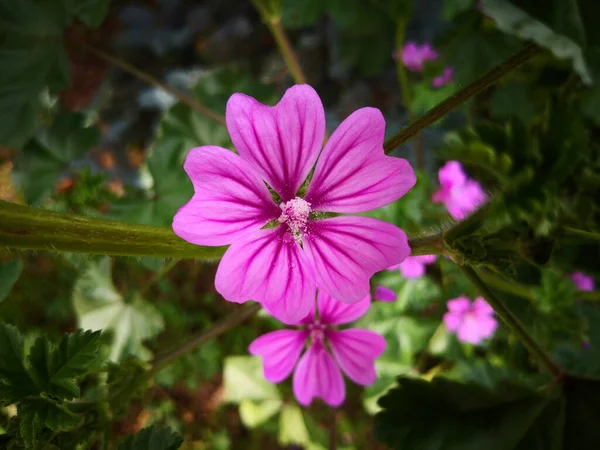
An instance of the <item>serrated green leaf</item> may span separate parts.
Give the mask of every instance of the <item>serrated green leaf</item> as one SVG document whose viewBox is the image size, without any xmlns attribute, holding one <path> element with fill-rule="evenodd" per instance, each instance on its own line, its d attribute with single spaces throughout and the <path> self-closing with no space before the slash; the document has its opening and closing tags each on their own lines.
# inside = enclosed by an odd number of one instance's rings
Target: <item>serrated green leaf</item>
<svg viewBox="0 0 600 450">
<path fill-rule="evenodd" d="M 139 356 L 148 360 L 151 355 L 143 345 L 144 341 L 157 335 L 164 327 L 164 322 L 161 315 L 153 306 L 142 299 L 137 293 L 133 293 L 127 302 L 114 286 L 111 277 L 111 262 L 109 258 L 104 258 L 99 263 L 91 265 L 76 282 L 73 291 L 73 302 L 80 326 L 85 329 L 111 331 L 113 335 L 113 341 L 110 359 L 115 362 L 127 354 Z"/>
<path fill-rule="evenodd" d="M 54 396 L 70 399 L 79 396 L 79 388 L 76 382 L 76 378 L 87 373 L 91 366 L 96 360 L 99 350 L 100 332 L 77 330 L 75 333 L 64 335 L 58 345 L 51 344 L 45 336 L 39 337 L 31 348 L 28 361 L 39 389 Z"/>
<path fill-rule="evenodd" d="M 280 400 L 280 395 L 276 386 L 268 381 L 264 378 L 262 364 L 260 358 L 248 356 L 237 356 L 226 358 L 224 364 L 224 398 L 226 402 L 239 403 L 244 400 L 264 401 L 265 400 Z"/>
<path fill-rule="evenodd" d="M 506 384 L 500 385 L 492 391 L 477 385 L 460 383 L 437 377 L 431 383 L 420 379 L 400 378 L 397 387 L 380 399 L 379 404 L 383 409 L 375 417 L 375 432 L 377 439 L 394 449 L 451 450 L 477 450 L 486 449 L 504 450 L 513 449 L 523 438 L 544 408 L 549 404 L 550 400 L 524 387 Z"/>
<path fill-rule="evenodd" d="M 0 324 L 0 404 L 8 404 L 13 403 L 26 396 L 38 393 L 38 391 L 30 377 L 24 365 L 24 349 L 23 338 L 16 327 L 5 324 Z"/>
<path fill-rule="evenodd" d="M 67 431 L 77 426 L 80 422 L 81 418 L 69 410 L 64 404 L 60 403 L 42 393 L 41 397 L 34 399 L 28 399 L 20 402 L 18 408 L 18 414 L 22 422 L 28 423 L 26 432 L 33 434 L 37 424 L 40 428 L 46 427 L 55 432 Z"/>
<path fill-rule="evenodd" d="M 145 428 L 135 435 L 131 435 L 120 442 L 117 448 L 119 450 L 176 450 L 180 448 L 183 443 L 183 438 L 169 428 L 154 426 Z"/>
<path fill-rule="evenodd" d="M 22 271 L 23 265 L 21 260 L 16 260 L 4 263 L 0 263 L 0 304 L 7 297 L 16 281 L 17 281 Z"/>
</svg>

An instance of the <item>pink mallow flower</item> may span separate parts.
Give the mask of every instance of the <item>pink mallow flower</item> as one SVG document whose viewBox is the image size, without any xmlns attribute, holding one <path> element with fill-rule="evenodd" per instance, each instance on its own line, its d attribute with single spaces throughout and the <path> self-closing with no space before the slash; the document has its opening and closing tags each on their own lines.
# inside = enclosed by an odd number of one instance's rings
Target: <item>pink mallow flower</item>
<svg viewBox="0 0 600 450">
<path fill-rule="evenodd" d="M 462 296 L 447 302 L 448 311 L 444 315 L 443 320 L 448 331 L 456 333 L 458 339 L 462 342 L 473 344 L 479 344 L 485 339 L 492 337 L 498 325 L 497 321 L 494 317 L 494 312 L 490 305 L 481 297 L 477 297 L 473 303 L 466 297 Z"/>
<path fill-rule="evenodd" d="M 445 67 L 442 74 L 436 77 L 432 80 L 432 86 L 436 88 L 443 86 L 452 82 L 454 73 L 454 69 L 451 67 Z"/>
<path fill-rule="evenodd" d="M 370 297 L 367 296 L 360 301 L 352 304 L 346 304 L 334 299 L 323 291 L 319 291 L 317 300 L 318 314 L 315 309 L 304 319 L 293 324 L 298 326 L 298 330 L 280 330 L 265 334 L 252 342 L 249 348 L 250 354 L 261 356 L 265 378 L 276 384 L 286 379 L 294 370 L 293 381 L 293 391 L 299 403 L 307 407 L 315 397 L 320 398 L 333 407 L 341 405 L 345 397 L 345 388 L 342 371 L 355 383 L 365 386 L 375 382 L 376 376 L 374 361 L 384 351 L 386 344 L 384 338 L 373 331 L 361 329 L 352 329 L 338 330 L 337 326 L 349 323 L 364 315 L 370 306 Z M 301 358 L 306 343 L 308 346 Z"/>
<path fill-rule="evenodd" d="M 226 149 L 211 145 L 191 149 L 183 166 L 194 186 L 195 193 L 191 200 L 178 211 L 173 220 L 173 229 L 178 236 L 194 244 L 211 246 L 230 245 L 219 264 L 215 281 L 216 290 L 228 301 L 242 303 L 251 299 L 259 302 L 279 316 L 292 320 L 302 319 L 311 311 L 318 287 L 336 298 L 352 303 L 362 300 L 370 291 L 369 279 L 375 273 L 400 262 L 411 253 L 405 233 L 394 225 L 371 218 L 342 216 L 323 218 L 325 213 L 360 213 L 381 207 L 402 197 L 416 182 L 414 171 L 406 160 L 385 155 L 383 148 L 385 121 L 380 111 L 373 108 L 361 108 L 344 120 L 321 151 L 325 133 L 324 108 L 315 90 L 306 84 L 289 88 L 277 106 L 269 107 L 244 94 L 234 94 L 227 103 L 226 114 L 227 127 L 238 154 Z M 307 188 L 300 190 L 314 166 L 314 172 Z"/>
<path fill-rule="evenodd" d="M 417 256 L 410 256 L 405 259 L 402 263 L 389 267 L 388 270 L 399 270 L 404 278 L 410 279 L 419 278 L 424 275 L 426 270 L 425 266 L 434 263 L 436 260 L 436 255 L 421 255 Z"/>
<path fill-rule="evenodd" d="M 594 278 L 582 272 L 573 272 L 570 276 L 576 287 L 579 291 L 593 291 L 595 288 L 595 283 Z"/>
<path fill-rule="evenodd" d="M 481 185 L 476 181 L 468 178 L 464 172 L 461 165 L 458 161 L 449 161 L 440 169 L 438 174 L 441 188 L 433 194 L 432 199 L 433 203 L 443 203 L 452 217 L 456 219 L 461 219 L 466 215 L 471 212 L 484 202 L 486 197 Z"/>
<path fill-rule="evenodd" d="M 396 292 L 391 289 L 381 285 L 376 286 L 374 295 L 376 300 L 386 302 L 395 302 L 397 298 Z"/>
<path fill-rule="evenodd" d="M 430 44 L 426 43 L 422 45 L 418 45 L 416 42 L 408 41 L 403 47 L 401 51 L 401 59 L 404 66 L 409 70 L 413 72 L 420 72 L 423 68 L 425 61 L 433 61 L 437 59 L 439 55 Z"/>
</svg>

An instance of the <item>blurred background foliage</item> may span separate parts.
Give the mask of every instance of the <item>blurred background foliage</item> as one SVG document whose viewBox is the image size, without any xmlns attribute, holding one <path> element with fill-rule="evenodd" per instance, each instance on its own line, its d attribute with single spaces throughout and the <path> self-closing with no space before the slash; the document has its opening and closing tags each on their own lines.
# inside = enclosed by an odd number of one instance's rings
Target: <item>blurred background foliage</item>
<svg viewBox="0 0 600 450">
<path fill-rule="evenodd" d="M 280 2 L 231 0 L 0 0 L 0 199 L 48 209 L 142 224 L 169 226 L 176 210 L 191 196 L 192 187 L 181 166 L 191 147 L 210 144 L 233 148 L 222 119 L 229 95 L 240 91 L 272 105 L 293 82 L 274 39 L 254 6 L 275 12 L 295 50 L 305 76 L 323 99 L 330 133 L 352 110 L 369 105 L 383 110 L 388 137 L 522 48 L 524 42 L 535 42 L 546 50 L 393 152 L 419 168 L 418 185 L 401 200 L 371 214 L 400 226 L 411 236 L 447 229 L 453 222 L 443 207 L 429 201 L 438 184 L 435 170 L 448 160 L 458 160 L 493 200 L 448 235 L 447 246 L 481 269 L 481 276 L 567 373 L 600 378 L 600 293 L 577 291 L 568 275 L 577 271 L 600 277 L 600 45 L 600 7 L 597 1 L 473 0 L 286 0 Z M 0 448 L 66 449 L 105 448 L 134 449 L 226 449 L 328 448 L 332 412 L 320 401 L 303 410 L 294 400 L 289 382 L 274 386 L 263 379 L 260 361 L 246 353 L 254 337 L 279 326 L 263 314 L 199 346 L 157 371 L 146 372 L 155 358 L 216 324 L 239 306 L 223 301 L 212 286 L 217 265 L 195 260 L 172 260 L 3 251 L 0 255 L 0 404 Z M 377 362 L 378 382 L 364 389 L 349 385 L 346 402 L 335 414 L 339 449 L 460 449 L 597 449 L 598 427 L 579 428 L 598 421 L 600 392 L 592 382 L 574 384 L 567 400 L 540 394 L 553 391 L 509 329 L 501 326 L 492 339 L 479 346 L 461 343 L 441 323 L 447 300 L 463 295 L 474 298 L 479 294 L 453 263 L 440 256 L 421 279 L 404 279 L 397 270 L 377 274 L 371 283 L 394 289 L 396 302 L 376 302 L 357 325 L 384 334 L 388 348 Z M 399 83 L 394 56 L 406 41 L 430 42 L 441 57 Z M 454 69 L 453 81 L 437 89 L 431 82 L 446 66 Z"/>
</svg>

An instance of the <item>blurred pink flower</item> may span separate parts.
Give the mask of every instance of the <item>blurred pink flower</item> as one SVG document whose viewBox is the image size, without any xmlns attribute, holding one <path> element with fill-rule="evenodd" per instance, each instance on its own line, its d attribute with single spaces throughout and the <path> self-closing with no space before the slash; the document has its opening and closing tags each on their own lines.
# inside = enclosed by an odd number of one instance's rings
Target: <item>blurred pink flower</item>
<svg viewBox="0 0 600 450">
<path fill-rule="evenodd" d="M 407 69 L 413 72 L 420 72 L 423 68 L 425 61 L 433 61 L 440 57 L 430 44 L 426 43 L 422 45 L 418 45 L 416 42 L 408 41 L 401 50 L 401 58 L 402 62 Z M 394 58 L 398 58 L 396 54 Z"/>
<path fill-rule="evenodd" d="M 391 289 L 381 285 L 377 285 L 375 289 L 375 300 L 386 302 L 395 302 L 397 298 L 396 292 Z"/>
<path fill-rule="evenodd" d="M 414 171 L 406 160 L 385 155 L 383 148 L 385 122 L 380 110 L 362 107 L 344 120 L 321 150 L 325 132 L 325 119 L 323 106 L 315 90 L 306 84 L 289 88 L 277 106 L 269 107 L 244 94 L 234 94 L 227 103 L 226 117 L 227 127 L 238 154 L 216 146 L 205 146 L 191 149 L 183 166 L 194 186 L 195 193 L 191 200 L 178 211 L 173 220 L 173 229 L 178 236 L 193 244 L 213 246 L 230 245 L 220 262 L 215 281 L 216 290 L 228 301 L 242 303 L 252 299 L 289 320 L 297 320 L 306 316 L 314 303 L 317 287 L 349 303 L 360 301 L 369 293 L 369 278 L 376 272 L 400 262 L 411 253 L 405 233 L 394 225 L 367 217 L 335 217 L 316 220 L 316 212 L 358 213 L 381 207 L 402 197 L 416 182 Z M 314 165 L 314 172 L 306 193 L 300 198 L 299 190 Z"/>
<path fill-rule="evenodd" d="M 595 288 L 595 283 L 594 278 L 582 272 L 573 272 L 570 276 L 574 283 L 576 288 L 580 291 L 593 291 Z"/>
<path fill-rule="evenodd" d="M 320 398 L 333 407 L 341 405 L 346 397 L 342 371 L 355 383 L 365 386 L 374 383 L 376 379 L 375 360 L 384 351 L 386 344 L 384 338 L 373 331 L 360 329 L 337 330 L 337 326 L 349 323 L 364 315 L 370 306 L 370 297 L 366 296 L 360 302 L 346 304 L 334 299 L 323 291 L 319 291 L 317 300 L 318 314 L 315 309 L 304 319 L 293 324 L 300 327 L 296 330 L 280 330 L 265 334 L 252 342 L 249 348 L 250 354 L 261 356 L 265 378 L 276 384 L 286 379 L 294 370 L 293 381 L 293 391 L 299 403 L 307 407 L 315 397 Z M 308 347 L 301 358 L 306 342 Z"/>
<path fill-rule="evenodd" d="M 451 67 L 445 67 L 442 74 L 436 77 L 432 80 L 432 86 L 436 88 L 438 88 L 444 85 L 448 84 L 452 82 L 454 73 L 454 69 Z"/>
<path fill-rule="evenodd" d="M 436 260 L 436 255 L 421 255 L 417 256 L 410 256 L 405 259 L 402 263 L 389 267 L 388 270 L 397 270 L 399 269 L 403 277 L 408 279 L 419 278 L 424 275 L 426 270 L 425 266 L 428 264 L 433 264 Z"/>
<path fill-rule="evenodd" d="M 456 219 L 461 219 L 466 215 L 474 210 L 485 201 L 486 196 L 478 182 L 468 178 L 464 172 L 460 163 L 456 161 L 449 161 L 439 170 L 438 174 L 441 188 L 433 194 L 432 199 L 433 203 L 443 203 L 452 217 Z"/>
<path fill-rule="evenodd" d="M 444 315 L 443 320 L 448 331 L 456 333 L 458 339 L 462 342 L 473 344 L 479 344 L 485 339 L 492 337 L 498 325 L 497 321 L 494 317 L 494 311 L 482 297 L 477 297 L 473 303 L 466 297 L 462 296 L 447 302 L 448 311 Z"/>
</svg>

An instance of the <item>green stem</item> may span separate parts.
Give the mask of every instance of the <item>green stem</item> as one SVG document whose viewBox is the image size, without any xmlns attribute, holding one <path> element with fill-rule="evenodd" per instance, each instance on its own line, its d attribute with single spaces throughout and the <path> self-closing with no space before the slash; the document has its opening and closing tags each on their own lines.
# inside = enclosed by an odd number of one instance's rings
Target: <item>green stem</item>
<svg viewBox="0 0 600 450">
<path fill-rule="evenodd" d="M 554 363 L 542 348 L 527 331 L 521 322 L 493 293 L 475 271 L 472 267 L 459 265 L 458 267 L 463 273 L 476 287 L 487 302 L 494 310 L 505 324 L 508 326 L 536 360 L 541 367 L 556 378 L 561 379 L 564 375 L 563 371 Z"/>
<path fill-rule="evenodd" d="M 491 70 L 481 77 L 452 96 L 440 103 L 425 114 L 415 122 L 404 128 L 394 136 L 387 140 L 384 144 L 385 152 L 389 153 L 416 135 L 425 128 L 434 123 L 443 117 L 449 112 L 469 99 L 495 83 L 500 79 L 519 66 L 533 57 L 541 53 L 542 49 L 535 44 L 529 44 L 520 51 L 501 64 Z"/>
<path fill-rule="evenodd" d="M 600 233 L 599 233 L 588 231 L 577 229 L 572 227 L 564 226 L 563 229 L 566 235 L 572 235 L 585 238 L 592 240 L 600 241 Z"/>
<path fill-rule="evenodd" d="M 190 244 L 175 235 L 171 228 L 143 225 L 137 225 L 108 220 L 59 213 L 0 201 L 0 247 L 11 249 L 24 249 L 97 254 L 116 256 L 146 256 L 172 258 L 186 258 L 219 259 L 224 253 L 227 247 L 207 247 Z"/>
<path fill-rule="evenodd" d="M 241 308 L 207 331 L 202 332 L 185 340 L 181 345 L 162 355 L 157 357 L 152 364 L 151 373 L 153 374 L 161 370 L 162 368 L 178 359 L 187 353 L 193 350 L 198 346 L 222 334 L 228 330 L 239 325 L 257 313 L 261 308 L 260 304 L 256 303 Z"/>
<path fill-rule="evenodd" d="M 306 78 L 301 68 L 295 53 L 286 34 L 281 25 L 279 17 L 262 17 L 265 24 L 269 29 L 273 36 L 284 59 L 287 67 L 296 84 L 306 84 L 307 82 Z"/>
<path fill-rule="evenodd" d="M 189 258 L 197 258 L 207 260 L 216 260 L 222 257 L 227 247 L 214 247 L 198 246 L 187 242 L 175 235 L 171 228 L 145 225 L 130 224 L 116 221 L 66 214 L 0 201 L 0 248 L 13 249 L 39 250 L 55 252 L 68 252 L 117 256 L 145 256 L 182 259 Z M 408 239 L 413 255 L 434 254 L 444 254 L 444 247 L 439 234 Z"/>
<path fill-rule="evenodd" d="M 226 125 L 225 118 L 219 114 L 179 91 L 174 89 L 124 60 L 116 56 L 110 54 L 104 51 L 94 47 L 86 46 L 85 48 L 99 58 L 117 67 L 139 79 L 151 85 L 158 87 L 189 106 L 193 109 L 218 123 L 222 125 Z"/>
<path fill-rule="evenodd" d="M 402 102 L 409 115 L 410 122 L 414 123 L 415 117 L 412 111 L 412 104 L 410 88 L 407 72 L 402 60 L 401 55 L 405 42 L 405 33 L 407 20 L 399 19 L 396 25 L 396 39 L 395 43 L 396 55 L 396 69 L 398 78 L 398 82 L 401 88 Z M 416 137 L 415 148 L 415 156 L 417 169 L 424 170 L 424 157 L 423 153 L 421 135 L 417 133 Z"/>
</svg>

